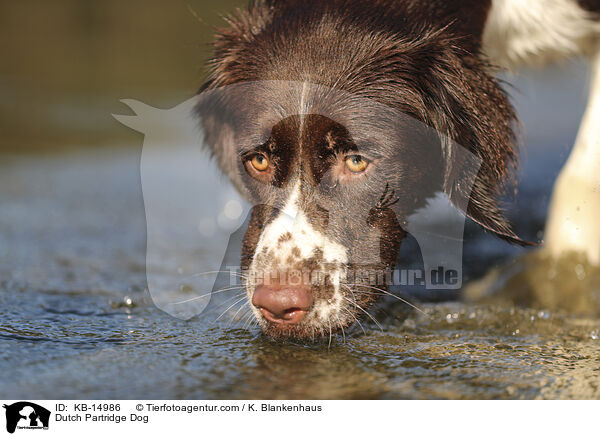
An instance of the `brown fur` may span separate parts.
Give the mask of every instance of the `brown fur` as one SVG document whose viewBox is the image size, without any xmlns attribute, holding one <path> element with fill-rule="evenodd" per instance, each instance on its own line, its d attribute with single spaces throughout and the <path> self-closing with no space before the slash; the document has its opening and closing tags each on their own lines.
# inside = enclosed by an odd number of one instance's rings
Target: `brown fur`
<svg viewBox="0 0 600 436">
<path fill-rule="evenodd" d="M 480 53 L 481 37 L 491 0 L 328 0 L 309 2 L 302 0 L 256 1 L 227 19 L 229 27 L 218 32 L 208 80 L 201 90 L 209 96 L 198 105 L 207 141 L 223 170 L 256 205 L 242 249 L 242 266 L 247 267 L 252 259 L 262 228 L 271 221 L 289 192 L 291 176 L 299 174 L 302 182 L 301 207 L 313 226 L 348 248 L 359 262 L 383 272 L 393 268 L 405 232 L 402 220 L 421 206 L 437 190 L 445 191 L 453 202 L 468 198 L 467 214 L 486 229 L 507 240 L 523 244 L 502 215 L 497 200 L 518 161 L 514 129 L 516 117 L 509 99 Z M 272 108 L 286 105 L 286 90 L 276 84 L 267 90 L 257 90 L 252 96 L 231 94 L 211 99 L 210 92 L 242 84 L 262 81 L 303 82 L 343 91 L 348 97 L 336 114 L 347 123 L 317 114 L 276 119 Z M 372 139 L 371 147 L 381 161 L 369 182 L 340 188 L 330 177 L 338 155 L 359 149 L 353 131 Z M 472 191 L 468 183 L 447 184 L 457 170 L 447 156 L 454 141 L 482 160 Z M 365 98 L 407 115 L 436 132 L 435 139 L 424 129 L 393 128 L 384 115 L 374 116 L 360 101 Z M 240 158 L 256 152 L 267 154 L 277 168 L 267 183 L 257 183 L 244 170 Z M 379 244 L 381 262 L 373 265 L 372 259 L 361 257 L 361 246 Z M 324 282 L 313 286 L 313 294 L 327 299 L 332 286 Z M 351 213 L 353 204 L 370 211 L 364 223 Z M 317 252 L 302 268 L 324 269 Z M 236 125 L 258 133 L 236 134 Z M 373 295 L 364 295 L 360 301 L 366 307 L 373 299 Z M 262 134 L 268 138 L 264 143 L 251 143 Z M 367 200 L 382 197 L 380 204 L 370 205 Z M 395 214 L 388 208 L 393 202 Z"/>
</svg>

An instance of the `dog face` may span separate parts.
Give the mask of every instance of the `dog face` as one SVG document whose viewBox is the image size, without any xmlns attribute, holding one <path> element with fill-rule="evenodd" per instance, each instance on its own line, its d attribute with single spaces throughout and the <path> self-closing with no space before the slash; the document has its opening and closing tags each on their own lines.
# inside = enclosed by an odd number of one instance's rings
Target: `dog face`
<svg viewBox="0 0 600 436">
<path fill-rule="evenodd" d="M 208 129 L 207 141 L 212 144 L 211 132 L 223 135 L 225 125 L 232 149 L 216 156 L 239 189 L 254 205 L 242 250 L 242 267 L 246 272 L 245 287 L 254 312 L 265 332 L 273 336 L 313 337 L 328 334 L 352 324 L 385 289 L 405 234 L 406 218 L 442 187 L 444 163 L 437 134 L 423 124 L 369 99 L 305 82 L 263 81 L 231 86 L 208 95 L 198 109 L 208 126 L 219 125 L 220 129 Z"/>
<path fill-rule="evenodd" d="M 383 277 L 393 267 L 405 232 L 406 219 L 438 191 L 445 192 L 452 202 L 464 202 L 464 212 L 487 229 L 508 240 L 520 242 L 501 215 L 494 197 L 514 158 L 511 105 L 478 57 L 457 46 L 459 39 L 445 29 L 403 28 L 401 32 L 389 28 L 390 21 L 380 23 L 384 30 L 373 32 L 386 14 L 375 14 L 370 21 L 361 24 L 346 11 L 335 12 L 292 2 L 280 9 L 260 2 L 231 21 L 232 27 L 218 36 L 211 74 L 197 108 L 206 140 L 221 167 L 242 194 L 255 205 L 242 249 L 242 265 L 248 273 L 244 284 L 254 312 L 264 332 L 273 336 L 313 337 L 344 328 L 363 314 L 385 287 L 385 278 L 372 286 L 372 275 Z M 461 183 L 460 166 L 456 167 L 449 141 L 456 141 L 482 162 L 473 183 Z"/>
<path fill-rule="evenodd" d="M 419 199 L 409 200 L 389 187 L 424 182 L 424 173 L 415 172 L 417 166 L 404 168 L 396 155 L 388 155 L 383 148 L 359 148 L 348 130 L 342 125 L 322 115 L 291 115 L 273 126 L 271 134 L 265 143 L 240 155 L 244 183 L 257 205 L 253 211 L 244 243 L 242 265 L 248 272 L 246 287 L 253 309 L 265 332 L 273 336 L 313 337 L 343 328 L 356 320 L 385 286 L 385 277 L 393 267 L 404 232 L 400 217 L 389 207 L 403 200 L 402 204 L 417 204 Z M 413 195 L 417 190 L 405 189 Z"/>
</svg>

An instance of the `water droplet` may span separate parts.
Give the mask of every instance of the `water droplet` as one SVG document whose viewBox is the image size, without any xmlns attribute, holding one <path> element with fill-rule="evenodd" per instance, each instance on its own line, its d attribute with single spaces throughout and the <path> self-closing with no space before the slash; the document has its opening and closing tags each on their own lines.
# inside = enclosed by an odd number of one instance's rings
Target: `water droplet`
<svg viewBox="0 0 600 436">
<path fill-rule="evenodd" d="M 206 237 L 210 237 L 211 236 L 215 233 L 216 227 L 215 221 L 211 218 L 204 218 L 199 221 L 199 222 L 197 227 L 199 232 L 204 236 Z"/>
<path fill-rule="evenodd" d="M 192 287 L 187 284 L 181 284 L 179 288 L 180 292 L 189 293 L 193 291 Z"/>
<path fill-rule="evenodd" d="M 234 220 L 238 219 L 241 215 L 243 211 L 243 209 L 239 201 L 235 200 L 231 200 L 226 203 L 226 204 L 223 210 L 224 215 L 230 220 Z"/>
<path fill-rule="evenodd" d="M 550 317 L 550 313 L 547 311 L 542 311 L 544 310 L 540 311 L 539 310 L 538 315 L 537 313 L 538 318 L 545 319 L 549 319 Z"/>
<path fill-rule="evenodd" d="M 584 279 L 586 275 L 584 266 L 581 264 L 577 264 L 575 267 L 575 272 L 577 276 L 577 277 L 580 281 Z"/>
<path fill-rule="evenodd" d="M 446 321 L 449 323 L 453 323 L 457 319 L 458 315 L 457 313 L 451 314 L 452 313 L 448 313 L 446 316 Z"/>
</svg>

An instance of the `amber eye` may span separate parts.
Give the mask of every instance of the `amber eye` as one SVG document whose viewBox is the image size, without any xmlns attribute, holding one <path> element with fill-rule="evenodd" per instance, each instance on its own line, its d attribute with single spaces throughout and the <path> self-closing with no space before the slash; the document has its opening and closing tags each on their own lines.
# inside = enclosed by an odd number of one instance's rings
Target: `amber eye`
<svg viewBox="0 0 600 436">
<path fill-rule="evenodd" d="M 353 155 L 347 157 L 345 161 L 346 166 L 351 172 L 356 173 L 360 173 L 366 170 L 368 165 L 368 161 L 359 155 Z"/>
<path fill-rule="evenodd" d="M 257 154 L 250 160 L 251 164 L 256 170 L 261 172 L 266 171 L 269 167 L 269 162 L 267 158 L 263 155 L 261 154 Z"/>
</svg>

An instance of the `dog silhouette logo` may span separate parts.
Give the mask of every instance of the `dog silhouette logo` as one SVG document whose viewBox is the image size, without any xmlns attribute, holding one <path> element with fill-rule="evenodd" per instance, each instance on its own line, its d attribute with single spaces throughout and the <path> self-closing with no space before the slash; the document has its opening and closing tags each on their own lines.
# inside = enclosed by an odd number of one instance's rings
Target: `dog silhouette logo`
<svg viewBox="0 0 600 436">
<path fill-rule="evenodd" d="M 48 429 L 50 416 L 51 412 L 43 407 L 31 402 L 17 402 L 10 405 L 4 405 L 6 416 L 6 428 L 9 433 L 14 433 L 17 428 L 22 429 Z"/>
</svg>

